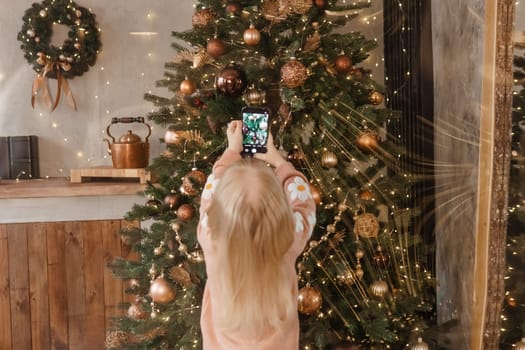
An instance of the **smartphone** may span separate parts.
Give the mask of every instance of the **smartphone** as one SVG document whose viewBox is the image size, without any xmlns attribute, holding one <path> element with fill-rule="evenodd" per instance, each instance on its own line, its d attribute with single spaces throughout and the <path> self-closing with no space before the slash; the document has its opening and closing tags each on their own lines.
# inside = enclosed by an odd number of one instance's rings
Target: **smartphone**
<svg viewBox="0 0 525 350">
<path fill-rule="evenodd" d="M 246 107 L 242 109 L 242 120 L 243 124 L 242 128 L 243 136 L 243 154 L 245 155 L 252 156 L 257 153 L 267 153 L 267 143 L 270 125 L 270 111 L 268 108 L 260 107 Z"/>
</svg>

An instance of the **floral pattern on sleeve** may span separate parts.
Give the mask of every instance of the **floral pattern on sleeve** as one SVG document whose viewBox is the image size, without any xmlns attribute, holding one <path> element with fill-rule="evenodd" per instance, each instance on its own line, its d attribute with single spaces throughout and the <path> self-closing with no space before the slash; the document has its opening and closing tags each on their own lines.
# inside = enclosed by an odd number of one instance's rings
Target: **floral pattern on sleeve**
<svg viewBox="0 0 525 350">
<path fill-rule="evenodd" d="M 290 199 L 295 200 L 297 199 L 301 201 L 305 201 L 312 198 L 309 185 L 302 177 L 296 176 L 291 183 L 288 184 L 287 188 L 290 193 Z"/>
<path fill-rule="evenodd" d="M 211 198 L 213 194 L 214 193 L 219 181 L 219 179 L 215 179 L 214 175 L 212 173 L 208 178 L 203 190 L 202 194 L 202 198 L 206 200 L 212 199 Z"/>
</svg>

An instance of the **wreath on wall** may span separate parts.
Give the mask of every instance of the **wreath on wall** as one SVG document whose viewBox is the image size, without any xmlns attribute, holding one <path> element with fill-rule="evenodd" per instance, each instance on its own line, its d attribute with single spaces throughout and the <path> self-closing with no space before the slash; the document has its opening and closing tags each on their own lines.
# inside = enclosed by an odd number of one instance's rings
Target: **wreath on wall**
<svg viewBox="0 0 525 350">
<path fill-rule="evenodd" d="M 88 9 L 78 5 L 73 0 L 45 0 L 40 3 L 33 3 L 31 7 L 25 11 L 22 28 L 17 38 L 22 43 L 21 47 L 27 60 L 33 67 L 37 74 L 33 84 L 31 103 L 34 109 L 35 99 L 41 93 L 45 102 L 53 111 L 60 101 L 60 96 L 63 91 L 70 105 L 76 110 L 76 103 L 67 80 L 79 76 L 88 71 L 90 66 L 95 64 L 101 45 L 99 29 L 96 22 L 94 14 Z M 54 24 L 61 24 L 69 27 L 67 39 L 58 47 L 51 44 Z M 48 89 L 47 78 L 57 79 L 57 92 L 53 102 Z"/>
</svg>

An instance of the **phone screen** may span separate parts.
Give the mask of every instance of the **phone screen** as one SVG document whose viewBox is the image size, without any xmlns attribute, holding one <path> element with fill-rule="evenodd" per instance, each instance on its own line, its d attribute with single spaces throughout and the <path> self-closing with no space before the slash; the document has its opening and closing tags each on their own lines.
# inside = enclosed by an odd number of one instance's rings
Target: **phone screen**
<svg viewBox="0 0 525 350">
<path fill-rule="evenodd" d="M 266 152 L 266 147 L 269 129 L 269 112 L 263 109 L 248 108 L 243 110 L 242 116 L 243 118 L 243 144 L 245 153 L 249 153 Z"/>
</svg>

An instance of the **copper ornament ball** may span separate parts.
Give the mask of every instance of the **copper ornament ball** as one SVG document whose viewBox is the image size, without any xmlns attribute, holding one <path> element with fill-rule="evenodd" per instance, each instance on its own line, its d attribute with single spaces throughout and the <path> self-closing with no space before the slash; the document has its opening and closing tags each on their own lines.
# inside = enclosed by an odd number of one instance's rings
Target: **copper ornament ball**
<svg viewBox="0 0 525 350">
<path fill-rule="evenodd" d="M 310 184 L 310 190 L 313 199 L 316 204 L 316 205 L 320 205 L 322 200 L 322 194 L 318 187 L 314 185 Z"/>
<path fill-rule="evenodd" d="M 227 14 L 238 15 L 242 12 L 243 8 L 241 4 L 239 2 L 235 1 L 230 1 L 232 2 L 228 2 L 225 8 L 225 11 Z"/>
<path fill-rule="evenodd" d="M 166 304 L 170 302 L 174 299 L 176 294 L 174 290 L 167 281 L 162 277 L 160 277 L 155 279 L 152 283 L 150 287 L 149 294 L 154 302 L 161 304 Z"/>
<path fill-rule="evenodd" d="M 352 71 L 352 59 L 344 54 L 340 54 L 342 55 L 337 56 L 334 63 L 335 68 L 338 73 L 342 74 L 346 74 Z"/>
<path fill-rule="evenodd" d="M 169 206 L 171 210 L 171 208 L 175 208 L 178 206 L 180 199 L 179 195 L 178 195 L 175 193 L 171 193 L 165 196 L 164 201 L 165 205 Z"/>
<path fill-rule="evenodd" d="M 246 79 L 246 75 L 243 69 L 236 65 L 229 65 L 221 70 L 217 75 L 215 84 L 218 91 L 225 96 L 229 96 L 233 97 L 238 96 L 243 93 L 246 87 L 247 83 Z"/>
<path fill-rule="evenodd" d="M 374 199 L 373 194 L 370 190 L 366 189 L 361 189 L 363 190 L 359 191 L 358 196 L 361 200 L 370 201 Z"/>
<path fill-rule="evenodd" d="M 374 105 L 379 105 L 383 102 L 384 98 L 384 95 L 378 91 L 374 91 L 370 93 L 369 98 L 370 103 L 371 103 Z"/>
<path fill-rule="evenodd" d="M 319 311 L 322 305 L 322 298 L 321 294 L 317 289 L 310 286 L 307 286 L 300 289 L 298 295 L 298 311 L 304 314 L 309 315 L 313 314 Z"/>
<path fill-rule="evenodd" d="M 185 221 L 187 221 L 192 220 L 195 214 L 195 209 L 192 205 L 188 204 L 182 204 L 177 210 L 177 216 L 180 220 Z"/>
<path fill-rule="evenodd" d="M 227 47 L 225 42 L 221 39 L 217 38 L 213 38 L 207 42 L 206 51 L 211 57 L 216 58 L 220 57 L 222 55 L 226 52 Z"/>
<path fill-rule="evenodd" d="M 385 281 L 381 280 L 377 280 L 370 285 L 370 291 L 371 295 L 372 295 L 379 298 L 383 298 L 388 292 L 388 285 Z"/>
<path fill-rule="evenodd" d="M 357 146 L 360 150 L 364 152 L 377 151 L 379 147 L 379 138 L 378 133 L 374 131 L 369 129 L 359 135 L 357 141 Z"/>
<path fill-rule="evenodd" d="M 328 1 L 326 0 L 314 0 L 314 4 L 317 8 L 321 9 L 325 9 L 327 7 L 328 3 Z"/>
<path fill-rule="evenodd" d="M 292 59 L 283 65 L 280 71 L 282 81 L 284 86 L 291 88 L 295 88 L 303 85 L 307 78 L 307 69 L 302 63 L 297 60 L 292 58 Z"/>
<path fill-rule="evenodd" d="M 259 30 L 255 28 L 255 27 L 252 23 L 249 28 L 245 30 L 243 34 L 243 38 L 246 44 L 250 46 L 254 46 L 256 45 L 260 42 L 261 38 L 261 34 Z"/>
<path fill-rule="evenodd" d="M 330 151 L 324 151 L 321 157 L 321 163 L 323 167 L 328 168 L 333 168 L 337 166 L 338 162 L 338 160 L 336 154 Z"/>
<path fill-rule="evenodd" d="M 186 79 L 182 81 L 180 85 L 180 91 L 183 95 L 188 96 L 192 95 L 197 89 L 196 83 L 188 79 Z"/>
<path fill-rule="evenodd" d="M 195 12 L 192 17 L 192 25 L 195 27 L 205 27 L 211 24 L 214 20 L 214 16 L 213 12 L 209 9 L 203 9 Z"/>
</svg>

